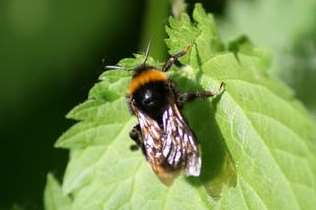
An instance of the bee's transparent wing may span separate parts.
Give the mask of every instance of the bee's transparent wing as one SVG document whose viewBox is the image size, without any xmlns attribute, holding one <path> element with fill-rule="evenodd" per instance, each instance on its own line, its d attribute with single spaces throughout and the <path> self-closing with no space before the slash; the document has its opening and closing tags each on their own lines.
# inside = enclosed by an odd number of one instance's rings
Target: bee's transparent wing
<svg viewBox="0 0 316 210">
<path fill-rule="evenodd" d="M 201 167 L 201 161 L 199 149 L 196 139 L 192 131 L 183 118 L 176 105 L 177 104 L 170 104 L 166 109 L 163 115 L 163 121 L 164 139 L 162 151 L 163 155 L 167 162 L 170 167 L 175 168 L 185 168 L 186 176 L 199 176 Z"/>
<path fill-rule="evenodd" d="M 200 176 L 201 160 L 197 142 L 189 126 L 187 125 L 177 107 L 176 104 L 169 104 L 166 108 L 163 114 L 163 120 L 162 118 L 163 125 L 159 125 L 156 121 L 144 113 L 137 109 L 135 113 L 138 119 L 140 126 L 143 140 L 145 155 L 155 173 L 163 180 L 170 179 L 180 169 L 184 168 L 187 176 Z"/>
</svg>

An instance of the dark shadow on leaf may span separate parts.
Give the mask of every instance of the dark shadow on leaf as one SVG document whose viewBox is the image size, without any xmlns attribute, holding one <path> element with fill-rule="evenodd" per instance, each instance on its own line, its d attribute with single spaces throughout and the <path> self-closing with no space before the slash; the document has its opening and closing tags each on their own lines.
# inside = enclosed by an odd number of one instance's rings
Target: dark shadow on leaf
<svg viewBox="0 0 316 210">
<path fill-rule="evenodd" d="M 236 172 L 235 165 L 228 150 L 221 132 L 215 119 L 215 115 L 218 103 L 221 97 L 221 94 L 213 98 L 212 102 L 204 99 L 198 99 L 185 105 L 182 111 L 189 125 L 194 132 L 200 144 L 202 153 L 202 168 L 200 177 L 188 177 L 187 179 L 189 183 L 196 186 L 203 185 L 206 189 L 209 195 L 216 199 L 220 196 L 223 190 L 236 185 Z M 178 75 L 177 74 L 173 80 L 178 84 L 182 84 L 177 88 L 183 91 L 192 91 L 203 90 L 199 84 L 184 77 Z"/>
<path fill-rule="evenodd" d="M 196 52 L 197 56 L 196 56 L 198 64 L 198 70 L 196 76 L 196 82 L 199 84 L 201 82 L 201 78 L 203 73 L 201 66 L 202 66 L 202 63 L 199 52 L 197 45 L 195 43 L 194 47 L 196 50 Z"/>
</svg>

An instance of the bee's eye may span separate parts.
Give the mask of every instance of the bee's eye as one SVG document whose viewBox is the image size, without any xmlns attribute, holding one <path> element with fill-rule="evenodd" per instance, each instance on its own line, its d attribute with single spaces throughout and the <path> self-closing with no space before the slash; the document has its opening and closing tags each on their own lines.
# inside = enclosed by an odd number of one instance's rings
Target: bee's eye
<svg viewBox="0 0 316 210">
<path fill-rule="evenodd" d="M 144 105 L 149 106 L 150 106 L 154 104 L 154 102 L 153 98 L 147 97 L 149 98 L 144 98 L 143 103 Z"/>
<path fill-rule="evenodd" d="M 145 93 L 142 101 L 143 105 L 151 107 L 152 106 L 153 106 L 157 105 L 157 101 L 158 103 L 160 98 L 161 98 L 160 94 L 156 92 L 152 92 L 151 90 L 147 90 Z"/>
</svg>

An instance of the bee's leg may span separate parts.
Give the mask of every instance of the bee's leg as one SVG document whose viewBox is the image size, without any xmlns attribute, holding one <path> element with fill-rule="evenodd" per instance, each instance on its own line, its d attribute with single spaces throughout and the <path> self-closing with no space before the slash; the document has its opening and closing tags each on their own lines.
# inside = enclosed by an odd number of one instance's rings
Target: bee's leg
<svg viewBox="0 0 316 210">
<path fill-rule="evenodd" d="M 169 70 L 172 66 L 173 65 L 174 65 L 179 58 L 183 56 L 191 49 L 192 45 L 187 46 L 186 48 L 179 52 L 173 55 L 171 55 L 164 65 L 162 69 L 163 72 L 165 72 Z"/>
<path fill-rule="evenodd" d="M 205 98 L 215 96 L 221 93 L 224 85 L 224 83 L 222 82 L 218 91 L 215 93 L 211 91 L 207 91 L 189 92 L 177 93 L 176 99 L 177 103 L 178 106 L 181 107 L 186 103 L 194 100 L 198 98 Z"/>
<path fill-rule="evenodd" d="M 141 132 L 140 125 L 138 124 L 133 127 L 133 128 L 129 133 L 130 138 L 137 144 L 135 144 L 130 146 L 130 149 L 133 151 L 138 150 L 140 147 L 142 151 L 146 159 L 147 159 L 147 157 L 145 149 L 143 142 L 143 140 Z"/>
<path fill-rule="evenodd" d="M 142 147 L 143 143 L 141 134 L 140 125 L 138 124 L 136 125 L 135 125 L 129 133 L 130 138 L 136 143 L 136 145 L 132 145 L 132 150 L 135 150 L 135 146 L 139 148 L 140 147 Z"/>
</svg>

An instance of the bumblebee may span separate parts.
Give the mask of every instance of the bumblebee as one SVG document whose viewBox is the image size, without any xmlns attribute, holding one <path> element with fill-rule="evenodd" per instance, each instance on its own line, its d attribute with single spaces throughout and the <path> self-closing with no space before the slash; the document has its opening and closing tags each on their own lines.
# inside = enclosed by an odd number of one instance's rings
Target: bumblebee
<svg viewBox="0 0 316 210">
<path fill-rule="evenodd" d="M 183 117 L 180 111 L 184 104 L 197 98 L 204 98 L 213 96 L 217 94 L 210 91 L 190 92 L 179 92 L 172 80 L 168 78 L 166 72 L 176 63 L 177 59 L 186 54 L 190 46 L 185 49 L 169 57 L 167 61 L 161 69 L 144 63 L 134 69 L 133 76 L 128 88 L 127 102 L 131 113 L 136 116 L 138 120 L 138 124 L 133 127 L 129 134 L 130 137 L 142 151 L 153 170 L 164 183 L 168 183 L 183 169 L 187 176 L 199 176 L 201 169 L 201 154 L 198 142 L 193 132 Z"/>
</svg>

